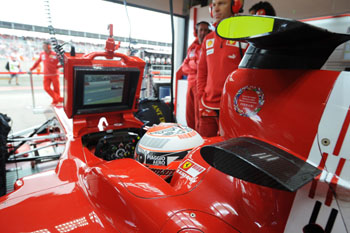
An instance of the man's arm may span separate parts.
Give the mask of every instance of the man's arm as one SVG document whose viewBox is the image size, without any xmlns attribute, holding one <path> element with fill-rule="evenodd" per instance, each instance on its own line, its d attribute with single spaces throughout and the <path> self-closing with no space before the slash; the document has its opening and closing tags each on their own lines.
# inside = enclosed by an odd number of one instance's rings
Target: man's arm
<svg viewBox="0 0 350 233">
<path fill-rule="evenodd" d="M 188 74 L 192 74 L 193 72 L 193 71 L 189 65 L 189 60 L 188 55 L 183 62 L 181 68 L 184 73 L 188 75 Z"/>
<path fill-rule="evenodd" d="M 197 73 L 197 91 L 199 99 L 199 100 L 202 98 L 207 81 L 207 68 L 206 53 L 206 49 L 205 45 L 206 45 L 205 41 L 203 41 L 201 49 L 202 50 L 201 53 L 198 66 Z"/>
<path fill-rule="evenodd" d="M 202 49 L 201 45 L 196 45 L 198 46 L 194 47 L 194 56 L 190 59 L 189 63 L 188 63 L 190 67 L 194 70 L 195 70 L 196 75 L 197 74 L 199 59 L 200 61 L 201 51 L 201 47 Z"/>
<path fill-rule="evenodd" d="M 197 65 L 197 61 L 194 57 L 194 59 L 190 59 L 190 61 L 188 63 L 189 67 L 193 70 L 194 73 L 197 73 L 197 69 L 198 63 Z"/>
<path fill-rule="evenodd" d="M 30 69 L 30 71 L 34 70 L 40 63 L 42 60 L 41 59 L 41 55 L 40 55 L 36 62 L 34 64 Z"/>
</svg>

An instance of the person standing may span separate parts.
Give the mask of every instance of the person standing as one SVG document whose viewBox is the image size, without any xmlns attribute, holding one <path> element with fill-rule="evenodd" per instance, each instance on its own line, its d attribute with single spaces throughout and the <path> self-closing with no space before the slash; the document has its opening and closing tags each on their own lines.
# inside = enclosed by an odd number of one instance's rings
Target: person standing
<svg viewBox="0 0 350 233">
<path fill-rule="evenodd" d="M 44 51 L 40 53 L 39 57 L 38 59 L 30 69 L 30 73 L 31 72 L 38 66 L 40 62 L 43 62 L 44 68 L 44 77 L 43 82 L 44 90 L 51 96 L 52 100 L 52 104 L 55 105 L 61 102 L 63 102 L 63 99 L 60 94 L 59 69 L 58 71 L 59 65 L 59 61 L 57 56 L 56 53 L 51 50 L 51 45 L 49 41 L 44 41 L 43 46 Z M 51 83 L 53 87 L 53 89 L 51 89 L 51 88 Z"/>
<path fill-rule="evenodd" d="M 11 84 L 12 79 L 15 78 L 16 82 L 16 85 L 19 85 L 18 78 L 18 72 L 20 72 L 20 64 L 18 60 L 17 59 L 15 54 L 11 54 L 10 58 L 8 62 L 8 70 L 10 73 L 9 85 L 10 84 Z"/>
<path fill-rule="evenodd" d="M 186 117 L 187 125 L 191 128 L 197 130 L 199 122 L 199 110 L 198 106 L 197 85 L 196 79 L 197 73 L 197 67 L 200 55 L 201 49 L 201 44 L 205 36 L 210 32 L 209 27 L 209 22 L 202 21 L 196 24 L 196 38 L 192 44 L 189 47 L 187 51 L 187 55 L 185 59 L 182 64 L 182 71 L 187 75 L 188 85 L 186 97 Z"/>
<path fill-rule="evenodd" d="M 202 136 L 209 137 L 216 136 L 218 132 L 219 109 L 222 90 L 227 77 L 231 72 L 238 68 L 238 66 L 248 45 L 247 43 L 222 39 L 214 32 L 210 32 L 204 39 L 200 58 L 198 66 L 197 81 L 197 89 L 199 105 L 199 112 L 200 116 L 199 121 L 199 127 L 198 131 Z M 213 0 L 211 7 L 210 5 L 211 15 L 215 21 L 214 26 L 216 27 L 219 22 L 224 19 L 233 16 L 242 10 L 242 0 Z"/>
<path fill-rule="evenodd" d="M 260 2 L 255 4 L 249 9 L 249 13 L 253 15 L 263 15 L 272 16 L 276 16 L 276 13 L 273 7 L 269 2 L 265 1 L 266 2 L 261 1 Z"/>
</svg>

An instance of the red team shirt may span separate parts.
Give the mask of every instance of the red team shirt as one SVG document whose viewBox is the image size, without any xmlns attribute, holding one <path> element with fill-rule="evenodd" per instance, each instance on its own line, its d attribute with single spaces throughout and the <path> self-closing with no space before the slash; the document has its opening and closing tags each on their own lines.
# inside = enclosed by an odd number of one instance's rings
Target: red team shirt
<svg viewBox="0 0 350 233">
<path fill-rule="evenodd" d="M 187 74 L 188 78 L 188 82 L 194 82 L 196 81 L 197 71 L 197 67 L 200 56 L 201 49 L 201 45 L 199 43 L 197 38 L 190 46 L 187 50 L 187 55 L 182 65 L 182 71 Z"/>
<path fill-rule="evenodd" d="M 54 76 L 59 75 L 58 67 L 59 69 L 59 62 L 56 53 L 52 51 L 49 52 L 51 53 L 42 52 L 40 53 L 39 58 L 34 64 L 31 69 L 32 70 L 34 70 L 39 64 L 42 61 L 44 65 L 44 75 L 47 76 Z"/>
<path fill-rule="evenodd" d="M 241 58 L 240 50 L 238 41 L 232 41 L 223 39 L 216 35 L 215 30 L 207 35 L 202 43 L 202 49 L 197 72 L 197 89 L 200 100 L 204 107 L 215 110 L 219 109 L 222 90 L 227 76 L 233 71 L 238 68 Z M 246 42 L 240 42 L 243 55 L 249 45 Z"/>
</svg>

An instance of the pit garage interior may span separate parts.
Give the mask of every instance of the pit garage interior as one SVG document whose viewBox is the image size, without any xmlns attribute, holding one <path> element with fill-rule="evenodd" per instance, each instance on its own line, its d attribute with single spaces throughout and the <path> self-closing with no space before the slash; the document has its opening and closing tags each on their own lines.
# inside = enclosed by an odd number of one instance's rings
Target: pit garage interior
<svg viewBox="0 0 350 233">
<path fill-rule="evenodd" d="M 242 65 L 239 75 L 271 76 L 266 82 L 256 81 L 258 88 L 248 82 L 231 96 L 230 90 L 236 90 L 233 83 L 242 81 L 232 81 L 232 76 L 227 78 L 221 100 L 218 135 L 212 138 L 204 137 L 186 125 L 186 110 L 187 76 L 181 70 L 188 48 L 195 39 L 196 22 L 207 21 L 215 32 L 214 20 L 209 13 L 212 0 L 186 0 L 103 0 L 79 1 L 57 0 L 13 1 L 5 0 L 0 10 L 0 92 L 1 180 L 3 188 L 0 199 L 0 232 L 277 232 L 302 232 L 307 233 L 350 232 L 350 93 L 350 41 L 339 35 L 339 44 L 330 48 L 337 35 L 350 34 L 350 0 L 320 0 L 304 1 L 268 0 L 276 11 L 275 28 L 283 24 L 307 28 L 302 33 L 292 32 L 292 36 L 270 37 L 279 44 L 291 43 L 289 51 L 293 51 L 294 41 L 310 45 L 309 57 L 316 58 L 311 50 L 314 38 L 319 50 L 331 50 L 324 63 L 316 68 L 289 69 L 284 67 L 281 72 L 260 70 L 259 64 L 252 68 Z M 51 104 L 51 98 L 45 91 L 43 85 L 43 64 L 30 73 L 30 69 L 38 58 L 44 41 L 53 39 L 64 53 L 59 71 L 60 91 L 65 101 L 57 106 Z M 109 76 L 112 86 L 103 95 L 115 94 L 122 90 L 115 105 L 85 103 L 86 82 L 92 89 L 93 78 L 88 82 L 86 77 Z M 259 98 L 254 116 L 240 113 L 236 102 L 244 93 L 251 92 Z M 13 56 L 19 61 L 18 80 L 10 79 L 12 73 L 5 67 Z M 260 1 L 244 0 L 242 16 L 251 16 L 248 9 Z M 254 35 L 245 41 L 258 48 L 269 43 L 254 40 Z M 151 109 L 156 122 L 142 119 L 145 109 Z M 268 51 L 285 51 L 272 43 L 261 49 Z M 315 30 L 315 26 L 338 34 L 333 37 Z M 270 90 L 270 86 L 281 88 L 279 95 Z M 269 158 L 284 161 L 270 165 Z M 265 34 L 284 33 L 280 28 Z M 266 118 L 262 111 L 265 105 L 269 112 Z M 245 121 L 248 117 L 257 127 L 251 126 Z M 303 40 L 302 34 L 310 31 L 310 36 Z M 287 170 L 295 165 L 297 171 Z M 148 148 L 153 143 L 160 147 Z M 324 40 L 313 35 L 326 36 Z M 284 76 L 287 81 L 279 82 Z M 268 94 L 277 99 L 272 101 Z M 273 103 L 277 107 L 267 107 Z M 18 213 L 22 208 L 26 213 Z"/>
</svg>

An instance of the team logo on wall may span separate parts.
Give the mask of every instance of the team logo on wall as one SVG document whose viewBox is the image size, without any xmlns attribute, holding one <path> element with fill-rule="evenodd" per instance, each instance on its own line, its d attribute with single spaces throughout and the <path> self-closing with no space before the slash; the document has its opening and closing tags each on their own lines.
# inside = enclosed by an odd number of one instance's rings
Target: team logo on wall
<svg viewBox="0 0 350 233">
<path fill-rule="evenodd" d="M 242 88 L 236 93 L 236 94 L 234 98 L 234 108 L 237 113 L 242 116 L 247 117 L 251 117 L 257 114 L 261 109 L 264 103 L 264 94 L 260 88 L 253 86 L 246 86 Z"/>
<path fill-rule="evenodd" d="M 214 44 L 214 40 L 216 39 L 208 39 L 206 42 L 206 49 L 212 48 Z"/>
</svg>

